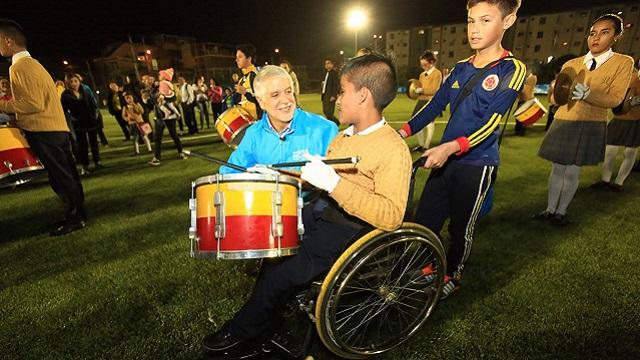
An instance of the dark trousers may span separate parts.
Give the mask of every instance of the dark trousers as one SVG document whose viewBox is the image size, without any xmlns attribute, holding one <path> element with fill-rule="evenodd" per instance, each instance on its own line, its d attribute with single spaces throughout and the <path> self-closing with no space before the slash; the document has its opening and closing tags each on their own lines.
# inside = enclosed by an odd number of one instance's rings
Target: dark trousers
<svg viewBox="0 0 640 360">
<path fill-rule="evenodd" d="M 108 145 L 108 141 L 105 134 L 103 129 L 104 127 L 103 119 L 102 115 L 99 111 L 98 114 L 98 133 L 97 133 L 100 140 L 100 143 L 104 146 Z"/>
<path fill-rule="evenodd" d="M 154 157 L 159 160 L 161 159 L 161 151 L 162 139 L 165 127 L 168 129 L 170 136 L 173 140 L 178 153 L 182 153 L 182 145 L 180 140 L 177 134 L 176 127 L 176 119 L 169 119 L 161 121 L 156 120 L 156 124 L 154 133 L 155 151 Z"/>
<path fill-rule="evenodd" d="M 206 120 L 207 129 L 208 128 L 210 128 L 210 124 L 208 111 L 207 102 L 205 101 L 198 101 L 197 104 L 200 114 L 200 128 L 204 130 L 204 120 Z"/>
<path fill-rule="evenodd" d="M 61 198 L 65 205 L 64 214 L 64 219 L 68 222 L 75 222 L 87 219 L 83 208 L 84 196 L 82 185 L 76 168 L 71 150 L 69 133 L 65 132 L 31 132 L 25 131 L 26 137 L 31 148 L 36 154 L 47 171 L 50 185 L 55 193 Z"/>
<path fill-rule="evenodd" d="M 515 134 L 519 136 L 523 136 L 526 134 L 526 130 L 525 126 L 516 119 L 515 124 Z M 516 109 L 517 109 L 525 102 L 518 102 Z"/>
<path fill-rule="evenodd" d="M 115 113 L 114 116 L 116 120 L 122 131 L 126 141 L 130 140 L 130 134 L 128 124 L 123 118 L 121 113 Z"/>
<path fill-rule="evenodd" d="M 221 114 L 222 112 L 222 103 L 214 103 L 212 102 L 211 104 L 213 116 L 213 119 L 214 123 Z"/>
<path fill-rule="evenodd" d="M 198 133 L 198 131 L 195 116 L 195 108 L 194 110 L 195 103 L 188 104 L 183 102 L 181 105 L 183 110 L 184 116 L 184 121 L 186 126 L 187 126 L 189 133 L 190 134 Z"/>
<path fill-rule="evenodd" d="M 447 255 L 447 275 L 459 278 L 470 253 L 476 222 L 485 197 L 491 185 L 495 181 L 497 168 L 493 166 L 475 166 L 449 162 L 442 168 L 433 170 L 428 178 L 419 203 L 415 218 L 416 222 L 423 225 L 431 230 L 439 236 L 446 219 L 450 219 L 449 225 L 450 243 Z"/>
<path fill-rule="evenodd" d="M 297 287 L 308 284 L 318 276 L 328 271 L 336 260 L 351 242 L 355 241 L 354 236 L 361 232 L 367 225 L 356 218 L 350 216 L 338 209 L 334 203 L 322 208 L 327 202 L 321 199 L 308 205 L 303 210 L 303 220 L 305 227 L 305 234 L 298 253 L 279 263 L 266 262 L 258 278 L 251 295 L 248 300 L 232 319 L 225 324 L 225 329 L 234 335 L 246 339 L 254 339 L 265 333 L 275 323 L 279 320 L 288 297 Z"/>
<path fill-rule="evenodd" d="M 96 129 L 91 130 L 79 129 L 75 129 L 76 138 L 77 144 L 77 149 L 76 158 L 81 165 L 85 168 L 89 166 L 89 156 L 88 158 L 89 146 L 91 147 L 92 158 L 95 165 L 100 161 L 100 157 L 98 143 L 98 130 Z"/>
<path fill-rule="evenodd" d="M 325 116 L 327 119 L 332 121 L 338 125 L 339 125 L 339 120 L 334 116 L 335 106 L 335 101 L 331 101 L 327 98 L 322 100 L 322 106 L 323 112 Z"/>
</svg>

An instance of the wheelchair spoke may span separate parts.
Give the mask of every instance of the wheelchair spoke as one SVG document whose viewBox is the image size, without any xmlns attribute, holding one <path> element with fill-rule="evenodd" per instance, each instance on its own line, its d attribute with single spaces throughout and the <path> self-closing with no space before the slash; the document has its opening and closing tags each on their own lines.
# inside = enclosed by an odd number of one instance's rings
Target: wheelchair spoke
<svg viewBox="0 0 640 360">
<path fill-rule="evenodd" d="M 362 302 L 356 305 L 345 307 L 345 309 L 339 311 L 340 315 L 345 312 L 349 312 L 349 315 L 339 319 L 337 318 L 338 312 L 336 312 L 336 325 L 338 325 L 338 330 L 352 319 L 357 315 L 364 311 L 368 311 L 365 317 L 371 312 L 371 309 L 377 307 L 380 303 L 384 303 L 382 299 L 379 299 L 372 303 Z"/>
</svg>

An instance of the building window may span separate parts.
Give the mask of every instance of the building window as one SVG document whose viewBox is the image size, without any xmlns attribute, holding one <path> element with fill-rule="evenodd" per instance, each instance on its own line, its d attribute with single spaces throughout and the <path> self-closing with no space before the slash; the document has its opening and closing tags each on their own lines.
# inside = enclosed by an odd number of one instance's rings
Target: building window
<svg viewBox="0 0 640 360">
<path fill-rule="evenodd" d="M 469 39 L 465 38 L 462 40 L 462 44 L 464 45 L 468 44 L 468 40 Z"/>
<path fill-rule="evenodd" d="M 586 12 L 582 12 L 578 15 L 580 15 L 580 17 L 586 17 L 588 13 Z"/>
<path fill-rule="evenodd" d="M 585 31 L 585 28 L 583 27 L 578 27 L 576 30 L 576 32 L 581 33 Z"/>
<path fill-rule="evenodd" d="M 425 31 L 422 29 L 418 31 L 419 36 L 420 35 L 424 35 Z"/>
<path fill-rule="evenodd" d="M 541 45 L 537 44 L 539 45 L 535 45 L 534 50 L 534 52 L 539 52 L 541 48 Z"/>
<path fill-rule="evenodd" d="M 449 51 L 449 58 L 453 58 L 454 56 L 454 52 L 453 51 Z"/>
<path fill-rule="evenodd" d="M 451 30 L 451 34 L 455 34 L 456 32 L 456 27 L 454 26 L 452 26 Z"/>
<path fill-rule="evenodd" d="M 395 38 L 395 34 L 394 33 L 390 33 L 392 34 L 389 34 L 389 39 L 392 40 Z"/>
<path fill-rule="evenodd" d="M 546 17 L 540 17 L 539 20 L 539 24 L 544 25 L 542 24 L 546 24 Z"/>
<path fill-rule="evenodd" d="M 526 18 L 521 18 L 520 21 L 520 23 L 525 23 L 526 22 Z"/>
<path fill-rule="evenodd" d="M 541 31 L 537 33 L 537 37 L 538 39 L 542 39 L 543 37 L 543 32 Z"/>
<path fill-rule="evenodd" d="M 524 32 L 519 32 L 517 35 L 517 37 L 523 37 L 524 36 Z"/>
<path fill-rule="evenodd" d="M 573 45 L 575 47 L 579 47 L 581 46 L 581 42 L 579 41 L 575 41 Z"/>
</svg>

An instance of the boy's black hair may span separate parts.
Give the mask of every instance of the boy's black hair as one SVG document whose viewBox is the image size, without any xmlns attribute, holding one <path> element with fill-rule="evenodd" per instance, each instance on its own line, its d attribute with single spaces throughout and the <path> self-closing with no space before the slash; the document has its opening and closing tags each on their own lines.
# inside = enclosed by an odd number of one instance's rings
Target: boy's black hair
<svg viewBox="0 0 640 360">
<path fill-rule="evenodd" d="M 521 4 L 521 0 L 468 0 L 467 5 L 467 10 L 480 3 L 486 2 L 486 3 L 497 6 L 500 8 L 503 18 L 510 14 L 517 12 Z"/>
<path fill-rule="evenodd" d="M 252 59 L 252 63 L 255 64 L 256 62 L 256 49 L 254 45 L 250 44 L 241 44 L 236 47 L 236 51 L 241 51 L 248 59 L 249 57 Z"/>
<path fill-rule="evenodd" d="M 341 71 L 341 75 L 354 85 L 357 90 L 363 87 L 367 88 L 371 92 L 376 108 L 380 112 L 393 101 L 397 92 L 397 82 L 395 66 L 391 60 L 387 57 L 377 53 L 373 53 L 350 59 L 343 67 Z"/>
<path fill-rule="evenodd" d="M 13 40 L 17 45 L 22 47 L 26 47 L 27 41 L 26 37 L 22 28 L 18 23 L 12 20 L 8 19 L 0 19 L 0 34 Z"/>
</svg>

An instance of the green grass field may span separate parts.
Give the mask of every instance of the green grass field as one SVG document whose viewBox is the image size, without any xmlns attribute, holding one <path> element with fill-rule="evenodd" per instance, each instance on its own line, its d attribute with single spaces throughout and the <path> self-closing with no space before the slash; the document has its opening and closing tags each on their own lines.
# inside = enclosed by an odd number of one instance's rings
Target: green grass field
<svg viewBox="0 0 640 360">
<path fill-rule="evenodd" d="M 217 166 L 195 158 L 179 161 L 171 143 L 164 145 L 162 166 L 152 168 L 146 164 L 152 155 L 132 156 L 132 145 L 124 142 L 113 118 L 105 114 L 106 131 L 112 145 L 101 152 L 105 168 L 83 178 L 89 222 L 86 229 L 56 239 L 47 235 L 48 227 L 59 217 L 61 206 L 45 179 L 0 193 L 0 359 L 200 359 L 200 338 L 222 324 L 240 307 L 255 281 L 243 273 L 244 261 L 211 261 L 190 259 L 188 234 L 190 183 L 198 177 L 215 173 Z M 508 126 L 501 152 L 502 160 L 492 213 L 478 223 L 476 238 L 460 292 L 439 304 L 431 319 L 410 341 L 385 355 L 383 359 L 419 359 L 438 358 L 465 359 L 640 359 L 640 276 L 638 272 L 640 253 L 640 174 L 631 174 L 622 193 L 598 192 L 587 187 L 599 178 L 600 167 L 583 168 L 580 188 L 569 210 L 570 225 L 562 229 L 528 219 L 530 215 L 546 207 L 546 188 L 550 164 L 536 156 L 545 128 L 533 127 L 525 138 L 512 136 L 513 125 Z M 202 137 L 183 137 L 185 148 L 226 159 L 231 151 L 209 130 Z M 396 127 L 409 116 L 414 103 L 401 94 L 384 115 Z M 318 94 L 302 95 L 305 110 L 321 112 Z M 421 170 L 416 191 L 419 197 L 427 172 Z M 439 139 L 445 125 L 438 124 L 435 140 Z M 327 353 L 317 352 L 315 359 L 328 358 Z"/>
</svg>

